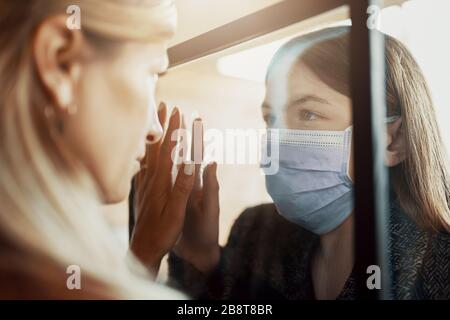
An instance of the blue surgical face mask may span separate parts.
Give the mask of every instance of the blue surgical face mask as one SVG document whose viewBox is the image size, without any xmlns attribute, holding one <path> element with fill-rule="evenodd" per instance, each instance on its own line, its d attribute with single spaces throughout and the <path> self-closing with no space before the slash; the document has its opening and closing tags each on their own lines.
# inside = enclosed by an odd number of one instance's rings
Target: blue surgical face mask
<svg viewBox="0 0 450 320">
<path fill-rule="evenodd" d="M 299 225 L 312 232 L 320 235 L 329 232 L 337 227 L 350 215 L 354 208 L 353 193 L 353 184 L 348 174 L 349 167 L 351 144 L 352 126 L 343 131 L 326 131 L 279 129 L 268 129 L 267 136 L 263 141 L 262 160 L 262 168 L 265 173 L 266 187 L 279 213 L 288 220 Z M 278 161 L 279 170 L 275 174 L 266 170 L 268 162 L 268 148 L 272 149 L 270 153 L 270 162 Z M 395 121 L 398 117 L 387 118 L 387 122 Z M 274 148 L 278 148 L 277 152 L 273 152 Z"/>
</svg>

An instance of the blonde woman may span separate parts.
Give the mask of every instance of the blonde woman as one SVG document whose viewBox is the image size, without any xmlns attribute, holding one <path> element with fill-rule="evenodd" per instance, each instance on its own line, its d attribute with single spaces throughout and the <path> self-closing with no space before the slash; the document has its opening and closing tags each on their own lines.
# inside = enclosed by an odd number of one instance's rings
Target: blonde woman
<svg viewBox="0 0 450 320">
<path fill-rule="evenodd" d="M 351 151 L 352 120 L 350 91 L 349 28 L 342 27 L 322 30 L 295 38 L 283 46 L 274 57 L 266 76 L 266 95 L 262 109 L 268 130 L 280 129 L 279 170 L 275 175 L 266 175 L 266 187 L 274 202 L 247 209 L 242 213 L 233 226 L 227 245 L 221 249 L 217 243 L 218 210 L 202 211 L 191 206 L 187 216 L 182 238 L 170 258 L 170 270 L 172 282 L 193 296 L 221 299 L 249 298 L 254 299 L 357 299 L 353 270 L 356 263 L 354 255 L 352 182 L 353 178 L 353 157 Z M 393 299 L 450 299 L 450 179 L 447 160 L 439 132 L 429 89 L 420 69 L 410 53 L 398 40 L 385 36 L 387 105 L 385 162 L 391 173 L 391 196 L 389 218 L 389 228 L 386 232 L 392 266 Z"/>
<path fill-rule="evenodd" d="M 180 126 L 181 113 L 175 108 L 170 118 L 166 137 L 161 141 L 163 131 L 158 118 L 164 123 L 166 108 L 163 104 L 158 112 L 154 99 L 154 90 L 158 74 L 165 71 L 168 64 L 166 52 L 167 41 L 174 31 L 176 18 L 175 8 L 171 0 L 107 0 L 71 1 L 57 0 L 10 1 L 0 0 L 0 294 L 0 298 L 151 298 L 155 299 L 182 298 L 180 294 L 152 283 L 151 279 L 163 254 L 176 242 L 184 215 L 186 201 L 193 184 L 193 165 L 182 166 L 173 189 L 170 182 L 170 151 L 174 145 L 170 138 L 172 132 Z M 142 206 L 128 257 L 120 251 L 100 210 L 100 205 L 125 200 L 129 192 L 131 178 L 138 172 L 146 150 L 146 143 L 155 143 L 151 153 L 161 160 L 155 168 L 149 168 L 145 177 L 157 172 L 156 178 L 146 182 L 146 206 Z M 67 8 L 80 8 L 81 29 L 69 28 L 74 22 L 71 15 L 66 14 Z M 67 282 L 72 270 L 79 270 L 81 278 L 75 289 Z"/>
</svg>

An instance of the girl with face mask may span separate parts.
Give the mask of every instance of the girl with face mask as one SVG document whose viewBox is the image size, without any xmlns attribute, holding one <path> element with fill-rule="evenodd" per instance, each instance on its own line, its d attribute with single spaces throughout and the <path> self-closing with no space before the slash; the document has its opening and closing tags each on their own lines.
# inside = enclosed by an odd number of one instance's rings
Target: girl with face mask
<svg viewBox="0 0 450 320">
<path fill-rule="evenodd" d="M 352 121 L 349 79 L 349 29 L 344 27 L 326 29 L 298 37 L 288 42 L 275 54 L 266 76 L 266 95 L 262 109 L 268 129 L 262 155 L 275 145 L 279 151 L 262 160 L 262 167 L 266 174 L 266 188 L 275 203 L 247 209 L 236 221 L 226 246 L 221 249 L 217 243 L 218 210 L 201 210 L 191 207 L 187 214 L 183 235 L 170 258 L 171 282 L 196 297 L 220 298 L 343 299 L 356 298 L 353 268 L 355 262 L 354 254 Z M 429 90 L 420 69 L 406 48 L 395 39 L 385 36 L 387 110 L 385 164 L 390 169 L 391 187 L 388 240 L 391 251 L 393 298 L 403 299 L 422 298 L 450 298 L 450 246 L 449 176 L 445 154 L 438 130 Z M 274 173 L 266 169 L 270 161 L 277 162 L 279 169 Z"/>
</svg>

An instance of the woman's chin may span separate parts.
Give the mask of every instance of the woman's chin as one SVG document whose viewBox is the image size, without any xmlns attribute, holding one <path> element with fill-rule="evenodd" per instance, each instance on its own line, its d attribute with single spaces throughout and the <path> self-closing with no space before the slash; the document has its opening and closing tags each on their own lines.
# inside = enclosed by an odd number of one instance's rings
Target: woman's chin
<svg viewBox="0 0 450 320">
<path fill-rule="evenodd" d="M 131 189 L 131 183 L 134 176 L 136 172 L 140 170 L 140 165 L 135 165 L 133 162 L 133 165 L 129 166 L 127 170 L 119 175 L 114 175 L 119 179 L 98 179 L 98 184 L 102 201 L 105 204 L 114 204 L 122 202 L 128 199 Z"/>
<path fill-rule="evenodd" d="M 102 200 L 105 205 L 110 205 L 119 203 L 124 201 L 128 198 L 131 188 L 131 182 L 130 182 L 126 184 L 124 183 L 122 187 L 116 186 L 114 188 L 102 193 Z"/>
</svg>

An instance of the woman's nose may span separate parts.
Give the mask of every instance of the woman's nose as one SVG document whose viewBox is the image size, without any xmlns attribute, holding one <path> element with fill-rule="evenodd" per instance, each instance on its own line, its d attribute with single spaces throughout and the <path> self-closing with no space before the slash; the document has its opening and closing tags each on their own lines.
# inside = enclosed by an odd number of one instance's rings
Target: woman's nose
<svg viewBox="0 0 450 320">
<path fill-rule="evenodd" d="M 158 141 L 163 135 L 163 129 L 161 124 L 159 120 L 157 109 L 154 103 L 151 104 L 153 104 L 150 109 L 149 116 L 150 117 L 149 122 L 150 123 L 149 128 L 147 135 L 147 142 L 150 143 L 154 143 Z"/>
<path fill-rule="evenodd" d="M 148 143 L 154 143 L 160 140 L 163 135 L 163 130 L 161 124 L 160 124 L 158 119 L 156 119 L 156 120 L 151 127 L 151 128 L 148 133 L 147 138 Z"/>
</svg>

